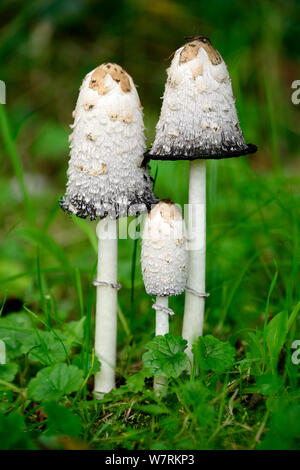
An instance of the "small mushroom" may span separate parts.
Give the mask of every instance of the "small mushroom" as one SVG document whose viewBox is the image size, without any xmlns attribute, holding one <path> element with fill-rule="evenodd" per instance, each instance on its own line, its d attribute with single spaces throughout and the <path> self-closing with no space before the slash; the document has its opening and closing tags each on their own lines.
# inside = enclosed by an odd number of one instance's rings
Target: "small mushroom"
<svg viewBox="0 0 300 470">
<path fill-rule="evenodd" d="M 184 291 L 186 282 L 187 261 L 186 256 L 184 222 L 182 218 L 181 210 L 171 201 L 167 200 L 163 200 L 156 204 L 147 216 L 143 232 L 141 258 L 143 277 L 146 291 L 149 295 L 153 295 L 163 297 L 178 295 Z"/>
<path fill-rule="evenodd" d="M 154 305 L 156 312 L 156 324 L 155 335 L 164 335 L 168 333 L 169 329 L 169 314 L 173 313 L 168 307 L 168 297 L 181 294 L 184 290 L 186 285 L 187 269 L 187 255 L 185 243 L 185 226 L 180 209 L 171 200 L 163 200 L 156 204 L 147 216 L 143 232 L 142 241 L 141 261 L 142 271 L 146 292 L 150 295 L 156 295 L 156 302 Z M 165 382 L 162 377 L 155 377 L 154 388 L 159 389 Z"/>
</svg>

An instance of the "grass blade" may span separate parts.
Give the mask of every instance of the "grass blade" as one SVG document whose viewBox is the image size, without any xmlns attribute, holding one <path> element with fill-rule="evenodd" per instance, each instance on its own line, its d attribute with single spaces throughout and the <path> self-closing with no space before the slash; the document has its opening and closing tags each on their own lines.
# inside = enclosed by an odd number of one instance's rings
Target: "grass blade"
<svg viewBox="0 0 300 470">
<path fill-rule="evenodd" d="M 4 105 L 0 105 L 0 128 L 6 150 L 9 157 L 19 184 L 23 199 L 26 213 L 29 224 L 33 224 L 34 220 L 34 214 L 29 195 L 25 184 L 23 171 L 20 156 L 18 152 L 10 131 L 7 116 L 4 107 Z"/>
</svg>

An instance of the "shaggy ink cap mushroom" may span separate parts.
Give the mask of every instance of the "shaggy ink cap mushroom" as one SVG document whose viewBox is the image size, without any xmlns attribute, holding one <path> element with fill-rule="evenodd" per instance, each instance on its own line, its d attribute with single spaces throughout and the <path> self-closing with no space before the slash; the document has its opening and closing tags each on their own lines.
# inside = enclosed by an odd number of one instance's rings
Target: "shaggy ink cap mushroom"
<svg viewBox="0 0 300 470">
<path fill-rule="evenodd" d="M 240 127 L 235 104 L 230 77 L 224 61 L 219 53 L 213 46 L 208 38 L 201 36 L 195 36 L 192 41 L 187 43 L 176 51 L 170 67 L 167 71 L 168 77 L 165 89 L 160 117 L 156 127 L 156 136 L 153 146 L 145 155 L 146 159 L 171 160 L 213 159 L 234 157 L 256 152 L 257 148 L 253 143 L 247 145 Z"/>
<path fill-rule="evenodd" d="M 92 220 L 98 217 L 102 218 L 108 215 L 112 218 L 134 214 L 150 209 L 151 205 L 157 201 L 152 192 L 152 181 L 147 166 L 143 165 L 143 154 L 145 150 L 143 115 L 139 97 L 132 79 L 118 64 L 106 63 L 101 65 L 86 75 L 81 87 L 76 107 L 73 113 L 74 123 L 71 127 L 73 131 L 70 137 L 70 160 L 67 174 L 68 178 L 66 194 L 60 202 L 62 209 L 83 218 L 88 217 Z"/>
<path fill-rule="evenodd" d="M 185 234 L 185 226 L 180 208 L 169 200 L 162 200 L 154 206 L 147 216 L 143 232 L 142 241 L 141 261 L 143 278 L 146 291 L 149 295 L 162 296 L 171 296 L 181 294 L 184 290 L 186 285 L 187 271 L 187 258 Z"/>
</svg>

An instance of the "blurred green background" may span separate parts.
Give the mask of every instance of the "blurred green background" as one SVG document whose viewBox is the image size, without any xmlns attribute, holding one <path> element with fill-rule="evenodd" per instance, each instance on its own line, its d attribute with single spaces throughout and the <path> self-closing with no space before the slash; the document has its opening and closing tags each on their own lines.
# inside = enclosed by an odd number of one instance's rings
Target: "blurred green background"
<svg viewBox="0 0 300 470">
<path fill-rule="evenodd" d="M 295 0 L 236 1 L 232 0 L 189 1 L 163 0 L 86 1 L 80 0 L 2 0 L 0 6 L 0 78 L 7 86 L 6 104 L 0 106 L 0 191 L 0 287 L 1 299 L 7 298 L 2 315 L 21 310 L 24 302 L 37 313 L 47 309 L 50 314 L 62 320 L 78 319 L 85 308 L 96 259 L 95 223 L 74 220 L 61 211 L 57 201 L 65 190 L 68 155 L 68 135 L 79 87 L 85 74 L 102 62 L 111 61 L 121 64 L 134 78 L 144 108 L 146 131 L 149 146 L 153 140 L 171 53 L 184 43 L 184 36 L 198 34 L 208 35 L 227 63 L 232 80 L 241 124 L 247 142 L 258 144 L 259 152 L 251 157 L 208 162 L 207 291 L 212 294 L 207 301 L 205 331 L 236 341 L 247 328 L 262 327 L 267 295 L 274 273 L 278 268 L 278 278 L 270 301 L 270 316 L 284 309 L 290 312 L 299 296 L 299 282 L 297 285 L 299 227 L 296 213 L 299 200 L 299 107 L 291 103 L 292 81 L 300 79 L 299 58 L 299 2 Z M 140 273 L 139 249 L 137 245 L 134 293 L 131 288 L 135 245 L 131 239 L 120 241 L 119 250 L 120 308 L 123 314 L 119 329 L 119 366 L 125 374 L 138 368 L 144 344 L 152 338 L 154 330 L 154 312 L 151 308 L 151 299 L 145 294 Z M 153 162 L 150 167 L 153 175 L 157 172 L 155 192 L 161 198 L 169 197 L 181 205 L 187 202 L 188 162 Z M 180 332 L 182 318 L 183 296 L 171 300 L 171 306 L 177 314 L 172 322 L 171 332 Z M 83 286 L 83 301 L 77 291 L 79 276 Z"/>
</svg>

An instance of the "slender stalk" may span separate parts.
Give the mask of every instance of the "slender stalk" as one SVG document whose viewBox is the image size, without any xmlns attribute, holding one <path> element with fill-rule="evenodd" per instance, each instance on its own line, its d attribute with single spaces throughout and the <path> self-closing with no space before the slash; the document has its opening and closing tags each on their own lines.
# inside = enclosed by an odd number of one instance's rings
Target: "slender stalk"
<svg viewBox="0 0 300 470">
<path fill-rule="evenodd" d="M 169 314 L 162 310 L 156 309 L 156 317 L 155 334 L 156 336 L 161 335 L 166 335 L 169 331 Z M 154 390 L 156 391 L 160 389 L 165 385 L 166 381 L 166 377 L 154 377 Z M 156 305 L 161 306 L 167 308 L 168 306 L 168 296 L 163 297 L 157 296 L 156 299 Z"/>
<path fill-rule="evenodd" d="M 206 164 L 205 160 L 195 160 L 190 162 L 189 193 L 188 224 L 188 273 L 187 286 L 195 291 L 199 293 L 205 293 L 205 271 L 206 249 Z M 188 342 L 187 354 L 192 362 L 192 345 L 196 338 L 203 334 L 205 298 L 186 290 L 184 316 L 182 335 Z"/>
<path fill-rule="evenodd" d="M 166 312 L 162 310 L 157 309 L 156 312 L 156 317 L 155 334 L 156 336 L 160 335 L 164 335 L 168 333 L 169 331 L 169 314 Z M 157 306 L 161 306 L 164 308 L 168 308 L 168 297 L 166 296 L 162 297 L 158 296 L 156 298 L 156 304 Z"/>
<path fill-rule="evenodd" d="M 116 345 L 117 335 L 117 289 L 109 285 L 99 285 L 97 289 L 96 314 L 95 341 L 95 353 L 101 363 L 101 369 L 95 376 L 95 381 L 94 390 L 96 397 L 100 398 L 104 393 L 108 393 L 111 389 L 115 388 Z M 117 255 L 118 251 L 117 238 L 117 222 L 108 217 L 99 222 L 96 229 L 98 238 L 98 264 L 97 281 L 116 284 L 117 282 Z"/>
</svg>

